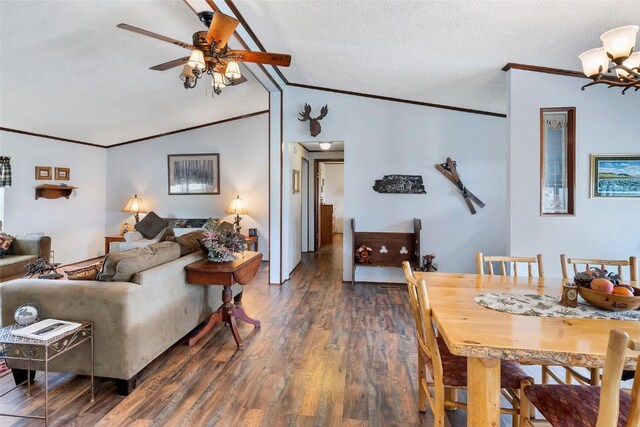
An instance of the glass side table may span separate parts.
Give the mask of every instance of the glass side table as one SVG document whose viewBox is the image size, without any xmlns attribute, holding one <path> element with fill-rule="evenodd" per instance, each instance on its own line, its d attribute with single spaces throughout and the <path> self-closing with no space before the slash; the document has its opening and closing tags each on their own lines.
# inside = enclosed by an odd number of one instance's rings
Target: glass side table
<svg viewBox="0 0 640 427">
<path fill-rule="evenodd" d="M 74 329 L 46 340 L 38 340 L 15 336 L 11 332 L 25 326 L 14 324 L 0 329 L 0 358 L 10 360 L 18 360 L 27 361 L 27 380 L 19 384 L 0 395 L 2 397 L 19 387 L 27 383 L 27 396 L 31 396 L 31 362 L 43 362 L 45 382 L 44 389 L 45 398 L 44 407 L 44 416 L 11 414 L 7 413 L 0 413 L 3 416 L 36 419 L 44 420 L 46 427 L 49 421 L 48 406 L 48 380 L 49 362 L 58 356 L 86 342 L 90 342 L 91 350 L 91 402 L 94 403 L 94 355 L 93 322 L 77 322 L 82 324 Z"/>
</svg>

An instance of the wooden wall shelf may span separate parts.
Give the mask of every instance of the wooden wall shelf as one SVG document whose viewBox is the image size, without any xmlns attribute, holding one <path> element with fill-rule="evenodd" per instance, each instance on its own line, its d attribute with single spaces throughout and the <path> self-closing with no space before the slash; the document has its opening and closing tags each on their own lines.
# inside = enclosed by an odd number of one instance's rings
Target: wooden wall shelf
<svg viewBox="0 0 640 427">
<path fill-rule="evenodd" d="M 35 198 L 36 200 L 41 197 L 49 199 L 55 199 L 63 197 L 68 199 L 74 189 L 78 188 L 74 186 L 62 185 L 44 184 L 36 187 L 35 190 Z"/>
</svg>

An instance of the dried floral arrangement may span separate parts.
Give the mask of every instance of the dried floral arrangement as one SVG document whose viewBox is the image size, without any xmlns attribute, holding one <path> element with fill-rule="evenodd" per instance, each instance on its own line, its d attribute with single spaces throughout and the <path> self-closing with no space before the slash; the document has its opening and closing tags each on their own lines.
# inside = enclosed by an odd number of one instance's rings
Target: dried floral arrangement
<svg viewBox="0 0 640 427">
<path fill-rule="evenodd" d="M 222 225 L 218 219 L 208 223 L 203 233 L 204 235 L 203 243 L 208 252 L 208 258 L 213 261 L 223 262 L 233 260 L 237 258 L 234 253 L 244 252 L 246 243 L 245 237 L 241 234 L 236 232 L 232 226 L 229 228 Z"/>
</svg>

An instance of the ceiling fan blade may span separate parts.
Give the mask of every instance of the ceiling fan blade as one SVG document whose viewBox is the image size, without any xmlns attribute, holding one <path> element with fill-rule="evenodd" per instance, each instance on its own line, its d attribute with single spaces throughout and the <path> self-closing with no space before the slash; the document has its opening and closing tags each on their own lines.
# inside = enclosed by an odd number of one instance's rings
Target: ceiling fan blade
<svg viewBox="0 0 640 427">
<path fill-rule="evenodd" d="M 198 12 L 194 9 L 188 1 L 189 0 L 183 0 L 183 1 L 187 6 L 188 7 L 193 11 L 193 13 L 197 15 L 198 17 Z"/>
<path fill-rule="evenodd" d="M 243 62 L 249 62 L 288 67 L 291 61 L 291 56 L 286 54 L 263 52 L 258 52 L 238 50 L 227 51 L 228 59 L 231 59 Z"/>
<path fill-rule="evenodd" d="M 165 71 L 170 69 L 187 63 L 189 59 L 189 55 L 185 57 L 166 62 L 149 68 L 151 69 L 149 70 Z"/>
<path fill-rule="evenodd" d="M 227 42 L 235 30 L 239 23 L 236 19 L 220 12 L 215 12 L 208 32 L 206 38 L 208 43 L 216 42 L 216 50 L 220 50 L 224 48 Z"/>
<path fill-rule="evenodd" d="M 168 37 L 146 30 L 137 27 L 122 23 L 120 23 L 116 27 L 123 29 L 139 34 L 143 35 L 163 41 L 182 47 L 187 49 L 194 50 L 195 48 L 193 45 Z"/>
</svg>

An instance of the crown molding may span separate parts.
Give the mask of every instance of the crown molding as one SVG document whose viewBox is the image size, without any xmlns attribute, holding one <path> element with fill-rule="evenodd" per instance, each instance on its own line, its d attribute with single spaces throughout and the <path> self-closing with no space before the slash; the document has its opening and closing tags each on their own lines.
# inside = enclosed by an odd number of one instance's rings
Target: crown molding
<svg viewBox="0 0 640 427">
<path fill-rule="evenodd" d="M 51 135 L 32 132 L 16 129 L 4 127 L 0 127 L 0 131 L 2 131 L 14 133 L 42 138 L 71 143 L 77 144 L 99 148 L 108 148 L 105 146 L 91 143 L 83 141 L 75 140 Z"/>
</svg>

